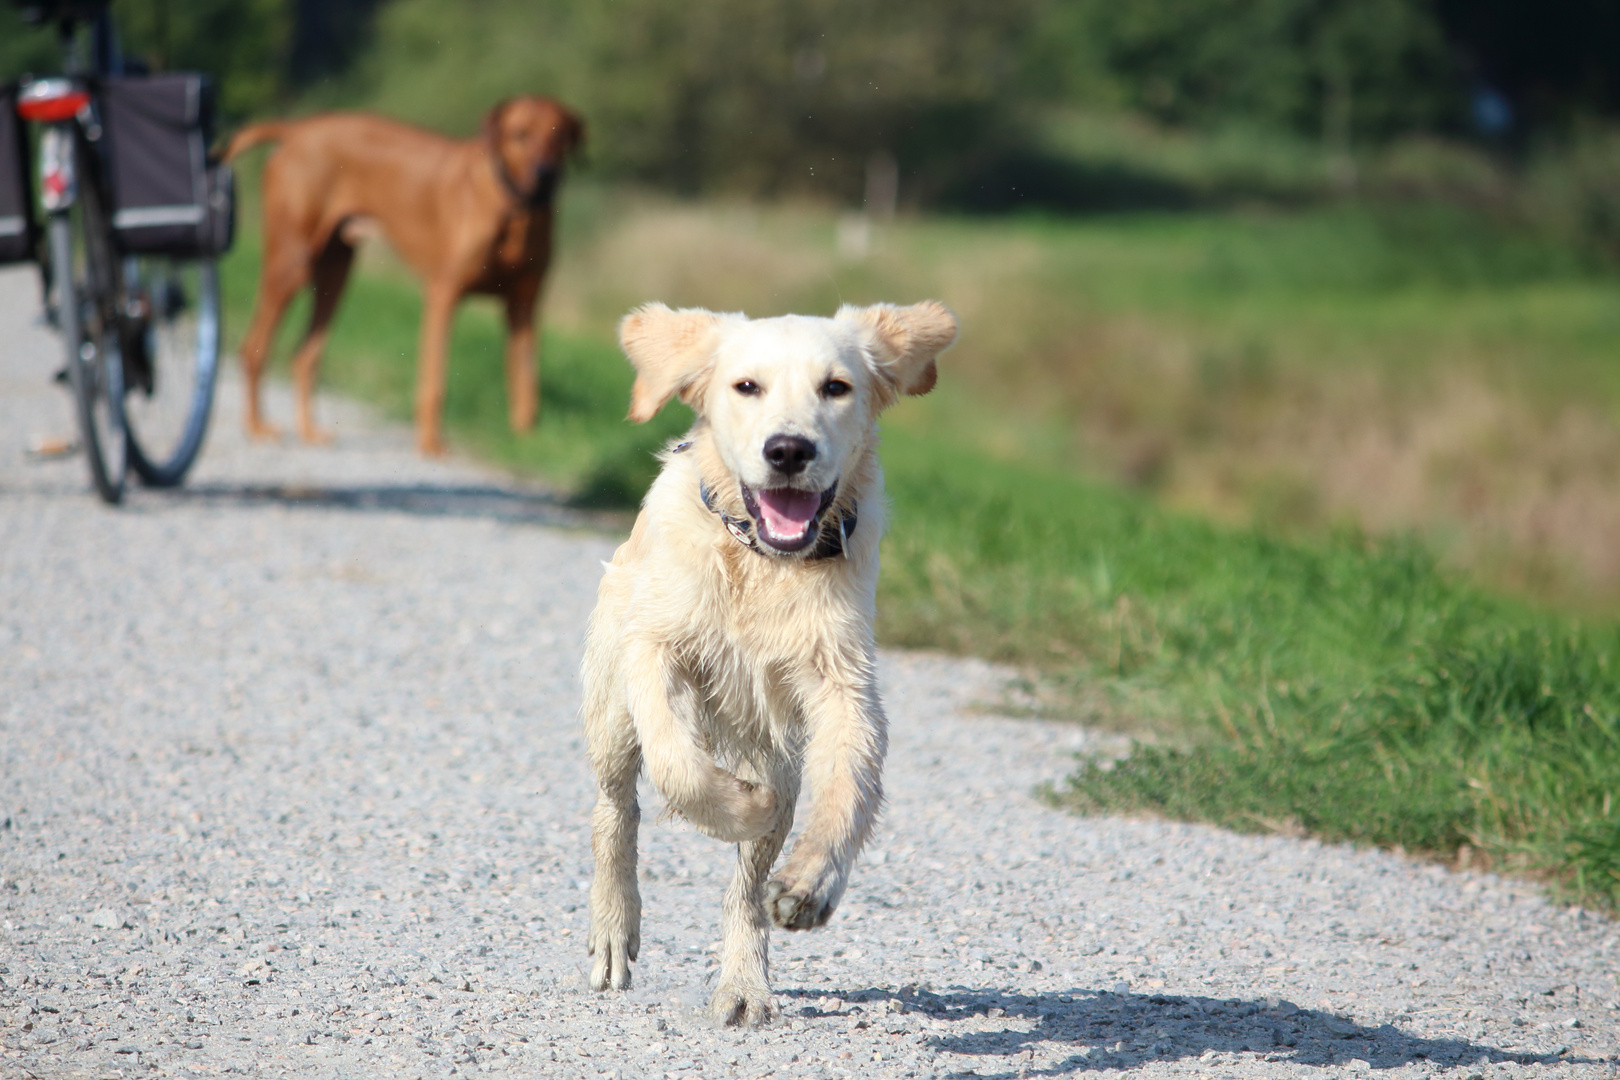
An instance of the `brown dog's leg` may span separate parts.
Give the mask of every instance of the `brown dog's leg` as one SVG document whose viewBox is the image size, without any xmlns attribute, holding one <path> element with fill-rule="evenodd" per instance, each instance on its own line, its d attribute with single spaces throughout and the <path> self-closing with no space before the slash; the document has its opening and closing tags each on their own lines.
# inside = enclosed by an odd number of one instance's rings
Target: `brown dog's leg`
<svg viewBox="0 0 1620 1080">
<path fill-rule="evenodd" d="M 423 318 L 420 331 L 419 360 L 415 415 L 418 450 L 426 456 L 441 456 L 446 452 L 440 429 L 445 393 L 449 330 L 455 306 L 460 297 L 460 289 L 440 282 L 431 282 L 425 290 Z"/>
<path fill-rule="evenodd" d="M 506 353 L 506 370 L 510 427 L 517 432 L 526 431 L 533 427 L 538 408 L 539 394 L 536 324 L 536 312 L 540 281 L 536 279 L 532 282 L 525 280 L 506 295 L 506 315 L 508 330 Z"/>
<path fill-rule="evenodd" d="M 246 386 L 246 430 L 252 438 L 277 438 L 281 432 L 265 420 L 261 403 L 260 386 L 272 339 L 288 304 L 308 279 L 309 270 L 307 253 L 297 241 L 269 239 L 253 316 L 240 348 Z M 267 237 L 277 235 L 267 219 L 266 228 Z"/>
<path fill-rule="evenodd" d="M 309 328 L 293 360 L 297 428 L 305 443 L 324 444 L 332 442 L 332 434 L 315 426 L 313 416 L 313 397 L 316 374 L 329 332 L 329 327 L 353 262 L 354 248 L 334 234 L 315 262 L 312 275 L 314 298 Z"/>
</svg>

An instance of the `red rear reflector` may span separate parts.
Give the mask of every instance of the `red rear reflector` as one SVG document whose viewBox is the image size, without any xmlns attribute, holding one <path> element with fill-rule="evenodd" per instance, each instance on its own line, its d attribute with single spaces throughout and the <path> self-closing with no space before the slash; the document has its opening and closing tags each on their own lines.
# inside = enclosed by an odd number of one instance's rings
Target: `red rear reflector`
<svg viewBox="0 0 1620 1080">
<path fill-rule="evenodd" d="M 26 121 L 47 123 L 70 120 L 90 103 L 89 91 L 76 87 L 66 80 L 52 79 L 34 83 L 25 89 L 19 97 L 17 105 L 17 114 Z"/>
</svg>

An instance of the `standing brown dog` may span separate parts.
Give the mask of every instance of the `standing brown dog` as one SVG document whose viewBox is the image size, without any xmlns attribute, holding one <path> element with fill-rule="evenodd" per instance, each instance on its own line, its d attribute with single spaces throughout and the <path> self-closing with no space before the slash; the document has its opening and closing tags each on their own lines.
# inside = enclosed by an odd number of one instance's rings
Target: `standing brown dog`
<svg viewBox="0 0 1620 1080">
<path fill-rule="evenodd" d="M 280 141 L 263 174 L 264 261 L 255 311 L 241 349 L 247 380 L 247 429 L 255 438 L 279 434 L 261 413 L 259 385 L 272 336 L 291 299 L 307 282 L 314 285 L 312 320 L 293 360 L 298 432 L 307 443 L 330 440 L 313 422 L 312 397 L 317 366 L 360 239 L 376 226 L 423 279 L 425 300 L 420 336 L 415 416 L 418 449 L 428 455 L 444 453 L 440 424 L 445 389 L 448 334 L 455 307 L 467 293 L 491 294 L 503 300 L 508 330 L 506 368 L 510 421 L 514 431 L 531 428 L 538 406 L 535 312 L 551 253 L 554 197 L 564 162 L 582 144 L 584 124 L 569 109 L 551 99 L 523 95 L 503 101 L 487 113 L 481 137 L 461 142 L 372 115 L 339 113 L 249 126 L 231 139 L 226 160 L 261 142 Z"/>
</svg>

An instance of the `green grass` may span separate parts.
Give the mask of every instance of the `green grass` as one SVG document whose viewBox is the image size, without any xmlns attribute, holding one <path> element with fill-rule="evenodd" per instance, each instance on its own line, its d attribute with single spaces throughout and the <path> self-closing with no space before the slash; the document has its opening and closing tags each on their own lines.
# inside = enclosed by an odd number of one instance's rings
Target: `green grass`
<svg viewBox="0 0 1620 1080">
<path fill-rule="evenodd" d="M 884 453 L 894 511 L 880 588 L 881 636 L 887 644 L 939 648 L 1017 662 L 1057 689 L 1057 706 L 1147 738 L 1121 763 L 1083 766 L 1049 797 L 1083 811 L 1147 812 L 1253 830 L 1284 829 L 1450 857 L 1467 845 L 1503 867 L 1542 874 L 1571 896 L 1604 907 L 1620 899 L 1620 678 L 1620 634 L 1610 622 L 1588 624 L 1486 593 L 1442 571 L 1418 540 L 1373 541 L 1351 531 L 1299 541 L 1217 526 L 1049 464 L 1056 456 L 992 450 L 960 422 L 993 400 L 956 388 L 897 409 L 887 425 Z M 1425 291 L 1491 319 L 1491 298 L 1592 283 L 1580 260 L 1531 244 L 1483 243 L 1436 217 L 1366 235 L 1330 214 L 1283 220 L 1141 218 L 1104 225 L 1022 221 L 998 232 L 1037 239 L 1095 287 L 1088 304 L 1126 311 L 1151 292 L 1157 312 L 1216 323 L 1304 310 L 1351 327 L 1363 316 L 1398 326 L 1423 324 Z M 585 504 L 632 505 L 656 468 L 650 452 L 690 420 L 678 407 L 643 428 L 623 421 L 631 371 L 601 327 L 544 335 L 541 424 L 526 436 L 507 431 L 500 327 L 492 306 L 470 303 L 456 321 L 445 421 L 452 441 L 485 458 L 555 482 Z M 420 303 L 415 285 L 398 272 L 374 266 L 357 274 L 332 332 L 325 381 L 403 418 L 409 415 Z M 920 265 L 948 265 L 998 230 L 962 221 L 925 224 L 907 238 Z M 231 324 L 243 325 L 256 269 L 252 229 L 225 266 Z M 887 280 L 868 263 L 830 284 L 852 300 Z M 281 350 L 305 316 L 292 313 Z"/>
<path fill-rule="evenodd" d="M 443 421 L 453 443 L 485 458 L 556 483 L 580 506 L 633 507 L 656 472 L 655 450 L 690 425 L 690 413 L 677 403 L 644 426 L 624 421 L 633 374 L 612 340 L 544 331 L 541 352 L 541 414 L 534 431 L 515 435 L 508 426 L 503 360 L 504 327 L 492 302 L 475 300 L 463 304 L 453 327 Z M 376 406 L 396 420 L 412 418 L 421 302 L 418 288 L 403 272 L 361 270 L 353 274 L 331 333 L 321 371 L 322 382 Z M 229 322 L 237 339 L 249 316 L 257 270 L 256 237 L 243 237 L 224 264 L 224 284 Z M 289 311 L 278 334 L 276 355 L 284 364 L 308 319 L 308 297 L 302 295 Z"/>
<path fill-rule="evenodd" d="M 1539 872 L 1584 901 L 1611 907 L 1620 894 L 1620 690 L 1620 634 L 1612 624 L 1590 627 L 1481 592 L 1441 573 L 1415 542 L 1374 543 L 1353 534 L 1316 544 L 1289 543 L 1170 514 L 1120 492 L 947 449 L 937 440 L 888 437 L 884 453 L 895 509 L 879 603 L 885 640 L 1028 661 L 1086 688 L 1101 719 L 1160 734 L 1121 762 L 1084 764 L 1051 798 L 1084 811 L 1148 812 L 1247 830 L 1291 830 L 1451 857 L 1466 845 L 1506 868 Z"/>
</svg>

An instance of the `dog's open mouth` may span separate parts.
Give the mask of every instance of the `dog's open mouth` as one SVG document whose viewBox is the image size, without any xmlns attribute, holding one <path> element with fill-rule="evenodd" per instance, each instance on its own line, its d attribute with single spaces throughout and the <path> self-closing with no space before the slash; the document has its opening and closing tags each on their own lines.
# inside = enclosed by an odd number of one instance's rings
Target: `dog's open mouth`
<svg viewBox="0 0 1620 1080">
<path fill-rule="evenodd" d="M 755 492 L 744 483 L 741 488 L 746 510 L 756 523 L 759 540 L 774 550 L 785 553 L 797 552 L 811 545 L 818 538 L 821 516 L 834 500 L 838 486 L 834 484 L 823 491 L 818 492 L 789 488 L 763 488 Z"/>
</svg>

